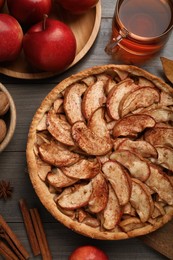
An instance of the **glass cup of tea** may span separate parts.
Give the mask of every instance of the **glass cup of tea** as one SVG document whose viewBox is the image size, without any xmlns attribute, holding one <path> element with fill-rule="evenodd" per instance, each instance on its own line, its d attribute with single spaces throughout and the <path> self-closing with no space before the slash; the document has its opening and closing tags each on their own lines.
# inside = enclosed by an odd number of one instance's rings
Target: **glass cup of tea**
<svg viewBox="0 0 173 260">
<path fill-rule="evenodd" d="M 115 11 L 112 23 L 112 37 L 110 41 L 106 46 L 105 50 L 108 54 L 112 54 L 117 52 L 117 46 L 128 52 L 132 54 L 139 55 L 149 55 L 157 52 L 164 46 L 167 41 L 173 27 L 173 0 L 117 0 Z"/>
</svg>

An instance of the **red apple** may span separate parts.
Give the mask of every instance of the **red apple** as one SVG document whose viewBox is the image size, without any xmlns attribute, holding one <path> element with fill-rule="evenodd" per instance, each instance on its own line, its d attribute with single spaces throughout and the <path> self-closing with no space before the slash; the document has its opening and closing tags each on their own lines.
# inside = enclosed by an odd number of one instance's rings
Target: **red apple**
<svg viewBox="0 0 173 260">
<path fill-rule="evenodd" d="M 71 64 L 75 57 L 76 49 L 76 40 L 74 35 L 71 29 L 64 23 L 54 19 L 47 18 L 45 22 L 41 22 L 31 27 L 28 31 L 24 36 L 23 43 L 23 47 L 24 53 L 29 63 L 34 67 L 40 70 L 45 71 L 62 71 Z"/>
<path fill-rule="evenodd" d="M 1 12 L 0 17 L 0 62 L 9 61 L 15 60 L 19 54 L 21 50 L 22 45 L 23 33 L 22 29 L 20 25 L 17 20 L 13 17 L 7 14 L 2 14 Z"/>
<path fill-rule="evenodd" d="M 94 246 L 86 245 L 88 246 L 83 246 L 79 247 L 73 251 L 71 255 L 69 256 L 68 260 L 108 260 L 108 256 L 100 249 Z"/>
<path fill-rule="evenodd" d="M 7 4 L 9 11 L 10 14 L 18 20 L 20 24 L 27 27 L 32 25 L 42 20 L 43 19 L 43 15 L 46 14 L 48 15 L 50 13 L 52 5 L 52 0 L 7 0 Z"/>
<path fill-rule="evenodd" d="M 91 8 L 95 6 L 98 2 L 100 0 L 55 0 L 55 3 L 59 3 L 63 8 L 74 14 L 79 14 L 83 13 L 87 11 Z"/>
<path fill-rule="evenodd" d="M 0 0 L 0 10 L 3 8 L 5 1 L 6 0 Z"/>
</svg>

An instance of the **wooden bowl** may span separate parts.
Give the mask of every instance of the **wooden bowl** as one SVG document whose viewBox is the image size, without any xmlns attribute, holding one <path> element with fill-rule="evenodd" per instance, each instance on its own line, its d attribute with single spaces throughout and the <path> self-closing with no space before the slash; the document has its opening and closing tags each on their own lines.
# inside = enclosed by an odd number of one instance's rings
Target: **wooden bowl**
<svg viewBox="0 0 173 260">
<path fill-rule="evenodd" d="M 1 143 L 0 144 L 0 153 L 5 149 L 11 140 L 13 136 L 15 130 L 16 124 L 16 109 L 14 101 L 11 95 L 4 85 L 3 86 L 0 82 L 0 91 L 3 91 L 7 96 L 8 97 L 10 106 L 6 114 L 2 116 L 2 117 L 6 124 L 7 128 L 7 132 L 5 137 Z"/>
<path fill-rule="evenodd" d="M 60 20 L 68 25 L 71 29 L 76 37 L 77 45 L 76 55 L 74 60 L 65 70 L 69 69 L 81 60 L 91 48 L 98 34 L 100 28 L 101 18 L 101 2 L 99 1 L 97 5 L 93 8 L 89 9 L 86 13 L 79 15 L 73 15 L 68 12 L 64 10 L 57 4 L 50 14 L 50 17 L 56 19 Z M 16 78 L 25 79 L 39 79 L 48 78 L 60 74 L 62 72 L 51 72 L 39 71 L 31 67 L 26 60 L 23 51 L 15 61 L 11 62 L 4 63 L 0 65 L 0 73 L 9 76 Z M 8 13 L 8 10 L 5 4 L 4 13 Z"/>
</svg>

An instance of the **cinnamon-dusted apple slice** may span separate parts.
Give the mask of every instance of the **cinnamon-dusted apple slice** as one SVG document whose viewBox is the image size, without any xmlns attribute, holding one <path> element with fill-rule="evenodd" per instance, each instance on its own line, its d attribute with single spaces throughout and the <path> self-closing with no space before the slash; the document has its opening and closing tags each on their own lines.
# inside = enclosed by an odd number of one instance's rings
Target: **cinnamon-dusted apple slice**
<svg viewBox="0 0 173 260">
<path fill-rule="evenodd" d="M 94 84 L 95 83 L 97 79 L 95 75 L 90 75 L 86 77 L 81 80 L 81 82 L 85 83 L 88 87 Z"/>
<path fill-rule="evenodd" d="M 108 197 L 108 186 L 106 180 L 101 172 L 95 176 L 92 180 L 91 182 L 92 186 L 92 193 L 88 204 L 88 208 L 90 212 L 94 213 L 98 213 L 105 209 L 106 205 L 107 205 Z"/>
<path fill-rule="evenodd" d="M 152 159 L 152 162 L 154 162 L 173 172 L 173 149 L 169 147 L 163 146 L 155 146 L 156 149 L 158 153 L 158 158 L 156 159 Z"/>
<path fill-rule="evenodd" d="M 51 165 L 50 165 L 47 163 L 43 161 L 38 157 L 37 157 L 36 161 L 37 165 L 37 169 L 38 175 L 42 181 L 45 181 L 46 179 L 46 177 L 49 171 L 50 173 L 51 169 Z"/>
<path fill-rule="evenodd" d="M 80 122 L 76 122 L 72 127 L 72 136 L 73 138 L 80 148 L 88 154 L 93 155 L 99 156 L 100 155 L 104 155 L 108 153 L 112 148 L 113 145 L 111 139 L 109 138 L 102 138 L 98 136 L 88 128 L 84 122 L 78 121 Z"/>
<path fill-rule="evenodd" d="M 130 201 L 132 205 L 136 210 L 136 211 L 140 218 L 141 222 L 145 222 L 151 217 L 154 207 L 154 206 L 151 195 L 150 194 L 145 186 L 146 185 L 142 182 L 136 179 L 132 178 L 132 190 L 131 194 Z"/>
<path fill-rule="evenodd" d="M 63 103 L 63 99 L 62 98 L 58 98 L 54 101 L 53 106 L 53 108 L 56 113 L 58 113 L 62 112 L 61 108 Z"/>
<path fill-rule="evenodd" d="M 129 219 L 129 216 L 136 216 L 136 212 L 134 208 L 132 206 L 130 202 L 128 202 L 125 206 L 124 204 L 123 211 L 123 215 L 124 213 L 126 218 L 127 216 Z"/>
<path fill-rule="evenodd" d="M 119 120 L 115 125 L 113 129 L 113 136 L 115 137 L 124 136 L 135 137 L 146 128 L 151 128 L 155 126 L 155 120 L 150 116 L 143 114 L 138 114 L 132 115 L 134 114 L 130 115 L 129 115 Z"/>
<path fill-rule="evenodd" d="M 129 139 L 125 137 L 123 138 L 117 138 L 113 139 L 113 147 L 115 151 L 117 150 L 121 143 L 127 139 L 127 140 Z"/>
<path fill-rule="evenodd" d="M 62 119 L 58 116 L 53 109 L 49 111 L 47 117 L 47 128 L 51 135 L 58 141 L 66 145 L 73 146 L 74 144 L 74 142 L 71 135 L 71 125 L 66 121 Z"/>
<path fill-rule="evenodd" d="M 120 205 L 124 205 L 127 203 L 128 203 L 131 193 L 131 179 L 125 169 L 118 163 L 114 161 L 109 161 L 105 163 L 104 163 L 102 167 L 102 170 L 105 176 L 112 186 L 118 198 L 119 202 Z"/>
<path fill-rule="evenodd" d="M 145 158 L 149 158 L 152 157 L 157 158 L 158 156 L 158 155 L 157 151 L 155 147 L 149 143 L 143 140 L 138 140 L 134 141 L 129 139 L 125 139 L 118 145 L 116 149 L 119 150 L 128 150 L 136 153 L 140 155 Z"/>
<path fill-rule="evenodd" d="M 83 207 L 87 205 L 91 196 L 92 192 L 92 185 L 90 181 L 89 183 L 84 185 L 82 184 L 75 185 L 70 191 L 71 192 L 66 193 L 66 192 L 63 194 L 63 191 L 61 194 L 59 198 L 57 198 L 56 203 L 62 208 L 71 210 Z"/>
<path fill-rule="evenodd" d="M 128 93 L 129 94 L 130 92 L 135 90 L 135 89 L 139 87 L 135 84 L 134 83 L 132 79 L 129 78 L 123 81 L 122 81 L 113 87 L 109 94 L 107 98 L 106 107 L 107 105 L 107 111 L 109 115 L 112 119 L 117 120 L 120 118 L 119 113 L 119 105 L 121 100 L 124 96 L 124 95 Z"/>
<path fill-rule="evenodd" d="M 142 181 L 143 181 L 147 180 L 150 174 L 150 169 L 147 161 L 142 158 L 138 155 L 133 152 L 126 150 L 120 150 L 112 153 L 110 157 L 111 160 L 114 160 L 118 162 L 123 166 L 128 169 L 132 177 L 136 178 Z"/>
<path fill-rule="evenodd" d="M 109 77 L 111 76 L 105 73 L 101 73 L 96 75 L 97 81 L 101 81 L 105 84 L 103 85 L 106 85 L 111 77 Z"/>
<path fill-rule="evenodd" d="M 83 84 L 79 83 L 74 83 L 76 84 L 72 84 L 70 87 L 69 86 L 65 92 L 64 99 L 64 109 L 66 113 L 67 118 L 71 125 L 77 121 L 81 121 L 85 119 L 84 118 L 82 114 L 81 106 L 82 98 L 83 93 L 86 91 L 87 87 L 83 82 Z"/>
<path fill-rule="evenodd" d="M 109 159 L 109 158 L 112 152 L 111 150 L 110 152 L 109 152 L 106 154 L 102 156 L 97 156 L 97 159 L 101 165 L 110 160 Z"/>
<path fill-rule="evenodd" d="M 162 91 L 160 95 L 160 104 L 163 106 L 172 106 L 173 104 L 173 96 L 169 94 L 166 92 Z"/>
<path fill-rule="evenodd" d="M 138 79 L 138 85 L 142 87 L 153 87 L 154 89 L 155 86 L 153 82 L 152 82 L 148 79 L 141 76 L 139 76 Z"/>
<path fill-rule="evenodd" d="M 54 141 L 49 142 L 51 143 L 45 143 L 41 144 L 38 148 L 39 154 L 43 161 L 44 161 L 52 165 L 59 167 L 65 166 L 69 166 L 77 162 L 79 159 L 80 158 L 78 154 L 72 152 L 67 148 L 58 142 Z"/>
<path fill-rule="evenodd" d="M 120 219 L 122 214 L 118 199 L 114 191 L 114 190 L 110 184 L 108 184 L 109 191 L 108 200 L 106 207 L 100 214 L 101 214 L 101 218 L 102 224 L 105 229 L 110 230 L 114 228 L 118 223 Z"/>
<path fill-rule="evenodd" d="M 144 139 L 148 142 L 155 146 L 155 145 L 168 146 L 172 148 L 173 148 L 173 127 L 165 127 L 161 126 L 163 127 L 154 127 L 153 129 L 149 129 L 149 130 L 145 132 Z"/>
<path fill-rule="evenodd" d="M 165 215 L 165 211 L 163 205 L 162 207 L 161 203 L 157 202 L 154 202 L 154 209 L 152 214 L 152 218 L 156 218 L 161 215 L 163 215 L 161 216 Z"/>
<path fill-rule="evenodd" d="M 56 188 L 60 188 L 67 187 L 77 182 L 79 180 L 77 179 L 68 177 L 58 168 L 54 168 L 52 171 L 47 174 L 46 179 L 48 183 L 52 186 Z"/>
<path fill-rule="evenodd" d="M 133 230 L 136 229 L 140 228 L 145 226 L 145 223 L 142 223 L 140 219 L 136 217 L 131 217 L 126 219 L 125 219 L 120 222 L 119 225 L 122 229 L 124 232 L 128 232 Z"/>
<path fill-rule="evenodd" d="M 104 118 L 104 110 L 102 106 L 101 108 L 97 109 L 92 115 L 90 118 L 89 122 L 88 123 L 88 128 L 93 132 L 97 134 L 97 136 L 101 137 L 102 138 L 110 138 L 110 136 L 109 131 L 108 131 L 106 122 Z"/>
<path fill-rule="evenodd" d="M 104 82 L 100 80 L 101 81 L 97 81 L 95 84 L 88 87 L 84 94 L 84 96 L 82 102 L 82 112 L 85 118 L 88 120 L 93 113 L 93 112 L 104 104 L 106 100 L 106 97 L 104 91 Z"/>
<path fill-rule="evenodd" d="M 156 89 L 152 87 L 139 87 L 139 88 L 135 90 L 129 94 L 125 94 L 120 103 L 119 110 L 120 116 L 122 117 L 137 109 L 142 107 L 143 108 L 147 107 L 153 104 L 154 103 L 158 103 L 160 99 L 160 95 L 157 89 Z"/>
<path fill-rule="evenodd" d="M 42 131 L 47 129 L 47 123 L 46 125 L 47 119 L 47 114 L 44 114 L 37 126 L 37 131 Z"/>
<path fill-rule="evenodd" d="M 156 108 L 154 109 L 141 111 L 142 114 L 146 114 L 151 116 L 156 122 L 166 122 L 173 121 L 173 111 L 171 109 L 165 108 Z"/>
<path fill-rule="evenodd" d="M 110 91 L 111 91 L 113 87 L 117 86 L 117 83 L 114 79 L 110 78 L 109 79 L 105 85 L 104 88 L 105 94 L 108 95 Z"/>
<path fill-rule="evenodd" d="M 72 178 L 85 179 L 90 179 L 92 178 L 100 172 L 100 163 L 96 160 L 90 160 L 82 159 L 80 160 L 71 166 L 67 167 L 62 167 L 61 169 L 63 173 L 67 176 Z"/>
<path fill-rule="evenodd" d="M 113 68 L 113 71 L 117 73 L 118 76 L 121 81 L 125 80 L 128 76 L 129 72 L 128 74 L 128 71 L 122 70 L 117 68 Z"/>
<path fill-rule="evenodd" d="M 153 190 L 158 194 L 161 199 L 170 205 L 173 205 L 173 186 L 170 181 L 169 179 L 164 172 L 163 172 L 158 168 L 155 165 L 151 164 L 150 165 L 150 175 L 148 179 L 147 179 L 145 183 Z"/>
</svg>

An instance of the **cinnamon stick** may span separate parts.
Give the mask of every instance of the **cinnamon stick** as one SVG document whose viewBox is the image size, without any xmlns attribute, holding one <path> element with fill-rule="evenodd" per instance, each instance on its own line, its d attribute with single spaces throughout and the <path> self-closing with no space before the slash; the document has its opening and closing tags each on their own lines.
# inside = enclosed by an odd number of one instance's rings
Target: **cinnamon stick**
<svg viewBox="0 0 173 260">
<path fill-rule="evenodd" d="M 41 252 L 43 260 L 52 260 L 51 252 L 50 251 L 46 236 L 41 219 L 38 211 L 37 208 L 32 208 L 34 209 L 30 209 L 31 216 L 35 230 L 37 237 Z"/>
<path fill-rule="evenodd" d="M 25 259 L 24 257 L 18 249 L 13 243 L 13 242 L 8 235 L 3 229 L 0 225 L 0 237 L 4 239 L 11 248 L 16 255 L 17 257 L 18 255 L 18 259 L 22 260 L 26 260 Z"/>
<path fill-rule="evenodd" d="M 29 258 L 29 254 L 21 243 L 17 236 L 15 234 L 6 222 L 2 216 L 1 214 L 0 216 L 0 225 L 1 225 L 3 229 L 12 241 L 13 243 L 19 251 L 23 256 L 26 260 L 27 259 Z"/>
<path fill-rule="evenodd" d="M 19 204 L 23 218 L 26 230 L 28 237 L 34 256 L 36 256 L 40 254 L 40 250 L 37 238 L 35 232 L 32 222 L 32 221 L 28 207 L 26 202 L 25 199 L 20 199 L 19 202 Z"/>
<path fill-rule="evenodd" d="M 2 241 L 0 241 L 0 254 L 4 256 L 6 259 L 13 260 L 17 260 L 19 259 L 7 245 Z"/>
</svg>

